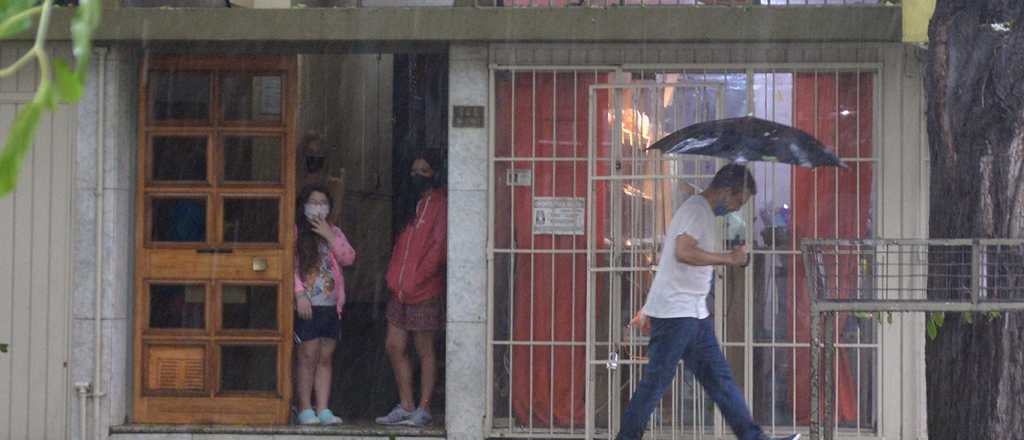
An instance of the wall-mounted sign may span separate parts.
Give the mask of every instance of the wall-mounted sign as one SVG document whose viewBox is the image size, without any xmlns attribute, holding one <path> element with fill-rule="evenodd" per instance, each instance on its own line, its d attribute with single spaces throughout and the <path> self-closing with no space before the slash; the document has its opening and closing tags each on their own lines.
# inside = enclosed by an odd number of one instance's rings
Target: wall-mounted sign
<svg viewBox="0 0 1024 440">
<path fill-rule="evenodd" d="M 533 234 L 574 235 L 583 235 L 585 226 L 584 222 L 585 216 L 585 199 L 577 197 L 534 197 L 533 202 Z"/>
<path fill-rule="evenodd" d="M 532 172 L 530 169 L 518 168 L 510 168 L 506 170 L 506 184 L 509 186 L 524 186 L 528 187 L 532 185 Z"/>
<path fill-rule="evenodd" d="M 452 117 L 452 126 L 456 128 L 481 128 L 485 127 L 485 108 L 482 106 L 453 106 Z"/>
</svg>

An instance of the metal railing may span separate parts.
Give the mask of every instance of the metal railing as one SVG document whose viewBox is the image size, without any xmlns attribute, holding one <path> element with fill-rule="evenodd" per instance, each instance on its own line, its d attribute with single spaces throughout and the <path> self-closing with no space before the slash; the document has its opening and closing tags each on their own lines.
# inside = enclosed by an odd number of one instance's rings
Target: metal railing
<svg viewBox="0 0 1024 440">
<path fill-rule="evenodd" d="M 749 7 L 824 6 L 899 5 L 899 0 L 121 0 L 122 7 L 227 7 L 283 9 L 294 7 L 359 8 L 392 7 L 470 7 L 493 8 L 577 8 L 658 7 L 704 7 L 708 6 Z M 60 0 L 72 5 L 78 0 Z"/>
<path fill-rule="evenodd" d="M 838 313 L 911 312 L 988 312 L 1024 310 L 1024 239 L 945 239 L 923 240 L 875 239 L 871 240 L 805 240 L 801 244 L 811 305 L 811 440 L 833 440 L 835 427 L 833 420 L 834 373 L 833 368 L 835 318 Z"/>
<path fill-rule="evenodd" d="M 485 7 L 510 7 L 557 8 L 580 7 L 602 8 L 619 7 L 650 7 L 673 6 L 739 6 L 743 7 L 754 6 L 766 6 L 770 7 L 785 6 L 843 6 L 888 4 L 897 5 L 900 1 L 884 0 L 474 0 L 476 6 Z"/>
</svg>

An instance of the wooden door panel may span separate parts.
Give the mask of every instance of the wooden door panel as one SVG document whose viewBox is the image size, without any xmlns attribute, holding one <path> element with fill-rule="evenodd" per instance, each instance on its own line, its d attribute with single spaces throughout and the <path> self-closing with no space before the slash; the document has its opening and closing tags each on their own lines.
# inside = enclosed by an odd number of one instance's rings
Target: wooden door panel
<svg viewBox="0 0 1024 440">
<path fill-rule="evenodd" d="M 146 399 L 138 410 L 147 416 L 147 423 L 164 424 L 222 424 L 255 425 L 283 424 L 275 414 L 283 412 L 287 415 L 288 408 L 287 403 L 279 399 L 244 397 L 222 397 L 215 400 L 206 398 L 165 397 L 161 398 Z"/>
<path fill-rule="evenodd" d="M 180 277 L 182 273 L 186 273 L 193 279 L 229 278 L 243 280 L 279 280 L 287 270 L 290 274 L 290 265 L 283 264 L 286 256 L 284 251 L 276 251 L 249 249 L 233 249 L 231 255 L 203 254 L 190 249 L 173 249 L 159 252 L 154 252 L 138 260 L 141 264 L 138 269 L 147 271 L 149 279 L 169 279 Z"/>
<path fill-rule="evenodd" d="M 295 189 L 295 57 L 201 57 L 148 55 L 140 84 L 138 187 L 136 198 L 136 269 L 133 421 L 143 423 L 232 424 L 286 424 L 291 390 L 292 311 L 292 236 Z"/>
</svg>

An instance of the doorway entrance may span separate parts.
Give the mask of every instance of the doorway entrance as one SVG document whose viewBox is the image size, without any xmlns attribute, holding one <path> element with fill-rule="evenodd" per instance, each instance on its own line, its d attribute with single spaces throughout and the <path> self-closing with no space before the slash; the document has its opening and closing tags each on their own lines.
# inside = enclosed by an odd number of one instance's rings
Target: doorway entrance
<svg viewBox="0 0 1024 440">
<path fill-rule="evenodd" d="M 138 184 L 137 192 L 134 357 L 134 421 L 144 423 L 253 424 L 283 424 L 288 420 L 290 391 L 292 259 L 291 235 L 294 205 L 294 107 L 296 67 L 295 57 L 202 57 L 148 56 L 144 64 L 140 89 Z"/>
</svg>

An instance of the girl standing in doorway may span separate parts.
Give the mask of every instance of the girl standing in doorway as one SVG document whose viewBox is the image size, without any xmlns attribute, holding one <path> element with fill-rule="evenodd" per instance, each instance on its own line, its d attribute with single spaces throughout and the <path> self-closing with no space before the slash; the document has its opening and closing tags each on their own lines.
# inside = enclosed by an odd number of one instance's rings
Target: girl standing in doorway
<svg viewBox="0 0 1024 440">
<path fill-rule="evenodd" d="M 344 279 L 340 268 L 353 264 L 356 254 L 342 231 L 327 221 L 332 209 L 332 200 L 329 193 L 323 186 L 306 186 L 300 194 L 296 208 L 296 219 L 295 279 L 294 283 L 295 307 L 294 332 L 296 341 L 299 345 L 297 367 L 297 391 L 300 408 L 298 419 L 299 424 L 339 424 L 343 421 L 333 414 L 328 406 L 332 377 L 332 361 L 340 328 L 340 318 L 345 300 Z M 316 399 L 315 410 L 312 404 L 314 390 Z"/>
</svg>

